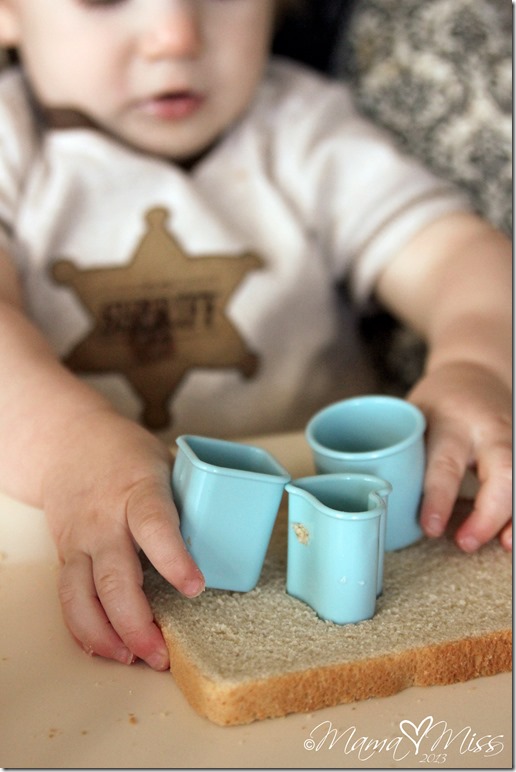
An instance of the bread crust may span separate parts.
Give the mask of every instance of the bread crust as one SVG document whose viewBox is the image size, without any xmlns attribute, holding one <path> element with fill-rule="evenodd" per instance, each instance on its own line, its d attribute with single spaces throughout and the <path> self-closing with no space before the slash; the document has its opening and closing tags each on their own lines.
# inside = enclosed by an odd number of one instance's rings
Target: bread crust
<svg viewBox="0 0 516 772">
<path fill-rule="evenodd" d="M 372 698 L 387 697 L 413 686 L 421 687 L 452 684 L 483 676 L 488 676 L 512 670 L 512 630 L 506 630 L 482 636 L 409 650 L 400 654 L 308 670 L 269 678 L 238 683 L 224 682 L 217 683 L 204 675 L 185 653 L 181 645 L 170 631 L 164 630 L 164 635 L 170 655 L 172 674 L 191 706 L 201 715 L 221 726 L 239 725 L 269 718 L 280 717 L 294 712 L 305 713 L 323 708 Z"/>
</svg>

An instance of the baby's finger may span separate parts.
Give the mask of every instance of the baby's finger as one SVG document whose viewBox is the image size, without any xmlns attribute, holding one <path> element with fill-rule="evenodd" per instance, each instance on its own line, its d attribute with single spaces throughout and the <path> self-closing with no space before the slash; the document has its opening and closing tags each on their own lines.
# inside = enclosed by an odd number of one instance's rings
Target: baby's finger
<svg viewBox="0 0 516 772">
<path fill-rule="evenodd" d="M 64 618 L 67 626 L 74 637 L 88 654 L 95 654 L 127 664 L 134 662 L 133 654 L 113 629 L 98 599 L 94 583 L 91 558 L 83 552 L 77 552 L 61 566 L 58 582 L 58 590 Z"/>
<path fill-rule="evenodd" d="M 122 536 L 114 543 L 104 543 L 99 551 L 94 555 L 93 566 L 93 577 L 98 598 L 113 628 L 131 652 L 157 670 L 164 670 L 168 668 L 169 662 L 168 653 L 161 634 L 153 619 L 152 613 L 142 588 L 142 573 L 140 561 L 128 536 L 124 545 Z"/>
<path fill-rule="evenodd" d="M 427 440 L 427 465 L 420 519 L 422 529 L 429 537 L 436 537 L 441 536 L 445 529 L 455 504 L 470 457 L 470 447 L 459 426 L 455 426 L 450 422 L 439 424 L 433 424 Z"/>
<path fill-rule="evenodd" d="M 127 506 L 127 520 L 133 537 L 159 573 L 186 597 L 195 597 L 204 590 L 205 582 L 201 572 L 188 552 L 181 536 L 177 511 L 173 503 L 169 484 L 161 484 L 154 479 L 140 484 L 133 492 Z"/>
<path fill-rule="evenodd" d="M 456 536 L 456 542 L 464 551 L 473 552 L 501 532 L 512 516 L 512 454 L 510 442 L 499 442 L 479 451 L 477 463 L 478 476 L 481 484 L 475 502 L 474 510 L 458 530 Z"/>
<path fill-rule="evenodd" d="M 499 536 L 500 542 L 503 548 L 508 551 L 512 551 L 512 519 L 502 530 Z"/>
</svg>

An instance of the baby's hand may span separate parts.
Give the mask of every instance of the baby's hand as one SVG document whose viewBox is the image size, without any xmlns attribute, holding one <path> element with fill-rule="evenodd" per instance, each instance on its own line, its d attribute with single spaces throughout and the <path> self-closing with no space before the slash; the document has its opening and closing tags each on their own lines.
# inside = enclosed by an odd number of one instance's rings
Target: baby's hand
<svg viewBox="0 0 516 772">
<path fill-rule="evenodd" d="M 53 460 L 44 480 L 44 509 L 57 547 L 60 563 L 59 594 L 66 624 L 86 652 L 129 663 L 140 657 L 157 670 L 167 669 L 169 662 L 167 650 L 142 589 L 142 568 L 137 552 L 141 548 L 159 572 L 185 596 L 194 597 L 204 589 L 204 579 L 187 551 L 180 534 L 178 514 L 172 500 L 170 484 L 171 457 L 167 448 L 150 434 L 132 422 L 106 410 L 93 413 L 71 426 L 57 459 Z"/>
<path fill-rule="evenodd" d="M 452 512 L 466 468 L 471 467 L 476 470 L 480 485 L 471 513 L 458 529 L 455 538 L 458 545 L 467 552 L 472 552 L 497 535 L 505 549 L 511 550 L 512 546 L 512 402 L 510 390 L 496 375 L 480 366 L 464 362 L 443 365 L 422 378 L 408 397 L 425 412 L 428 424 L 427 439 L 427 468 L 421 514 L 421 525 L 427 536 L 441 536 Z"/>
</svg>

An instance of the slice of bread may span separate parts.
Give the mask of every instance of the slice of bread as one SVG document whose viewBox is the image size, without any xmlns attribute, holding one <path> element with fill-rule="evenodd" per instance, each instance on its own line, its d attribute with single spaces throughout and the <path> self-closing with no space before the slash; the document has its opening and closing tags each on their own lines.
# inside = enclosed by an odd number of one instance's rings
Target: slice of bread
<svg viewBox="0 0 516 772">
<path fill-rule="evenodd" d="M 145 572 L 145 589 L 169 649 L 172 674 L 195 710 L 220 725 L 234 725 L 295 712 L 306 712 L 341 703 L 391 695 L 407 687 L 448 684 L 512 670 L 512 559 L 496 542 L 471 555 L 463 554 L 450 537 L 424 541 L 386 556 L 384 590 L 372 620 L 341 626 L 320 620 L 310 607 L 285 593 L 286 517 L 284 507 L 280 512 L 258 587 L 248 593 L 208 590 L 192 601 L 183 598 L 149 566 Z"/>
</svg>

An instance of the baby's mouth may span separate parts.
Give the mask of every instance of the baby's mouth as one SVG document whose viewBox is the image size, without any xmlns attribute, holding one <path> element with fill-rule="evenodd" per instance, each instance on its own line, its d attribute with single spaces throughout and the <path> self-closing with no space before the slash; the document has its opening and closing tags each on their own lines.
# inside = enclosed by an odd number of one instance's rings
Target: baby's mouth
<svg viewBox="0 0 516 772">
<path fill-rule="evenodd" d="M 193 115 L 201 106 L 204 100 L 203 96 L 196 92 L 185 90 L 169 92 L 153 96 L 141 102 L 141 107 L 144 112 L 157 118 L 164 120 L 180 120 L 185 119 Z"/>
</svg>

